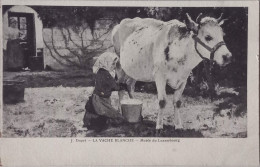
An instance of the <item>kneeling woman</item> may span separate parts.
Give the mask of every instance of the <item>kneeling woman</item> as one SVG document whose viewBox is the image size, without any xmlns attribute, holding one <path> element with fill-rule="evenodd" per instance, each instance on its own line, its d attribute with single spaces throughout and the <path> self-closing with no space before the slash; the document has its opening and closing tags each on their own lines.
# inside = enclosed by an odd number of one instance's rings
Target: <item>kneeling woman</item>
<svg viewBox="0 0 260 167">
<path fill-rule="evenodd" d="M 105 52 L 99 57 L 93 67 L 93 71 L 96 75 L 95 80 L 95 88 L 93 94 L 89 98 L 89 100 L 85 106 L 86 110 L 83 121 L 84 123 L 83 127 L 87 127 L 89 130 L 93 130 L 100 131 L 106 128 L 111 124 L 116 125 L 123 123 L 124 119 L 120 113 L 111 105 L 111 101 L 110 97 L 113 91 L 118 91 L 120 88 L 114 79 L 115 75 L 115 71 L 116 63 L 120 60 L 115 53 Z"/>
</svg>

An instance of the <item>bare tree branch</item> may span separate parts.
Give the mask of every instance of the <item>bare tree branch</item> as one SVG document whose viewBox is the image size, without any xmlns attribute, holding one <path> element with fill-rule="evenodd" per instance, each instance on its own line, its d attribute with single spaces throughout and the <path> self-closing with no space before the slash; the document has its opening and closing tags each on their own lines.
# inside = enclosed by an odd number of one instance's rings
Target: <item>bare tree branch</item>
<svg viewBox="0 0 260 167">
<path fill-rule="evenodd" d="M 71 42 L 77 47 L 80 48 L 80 44 L 79 46 L 78 44 L 74 42 L 74 39 L 73 41 L 71 37 L 71 33 L 69 29 L 70 28 L 64 28 L 66 29 L 68 33 L 68 37 Z"/>
<path fill-rule="evenodd" d="M 91 58 L 95 57 L 97 55 L 92 53 L 96 53 L 94 52 L 98 53 L 102 53 L 106 50 L 114 46 L 111 45 L 110 46 L 102 49 L 101 48 L 97 49 L 95 49 L 92 51 L 88 52 L 88 54 L 94 54 L 93 55 L 93 56 L 89 58 Z"/>
<path fill-rule="evenodd" d="M 43 37 L 43 41 L 45 45 L 49 51 L 51 56 L 52 57 L 59 63 L 62 65 L 67 66 L 72 66 L 74 65 L 69 65 L 65 63 L 64 63 L 58 59 L 54 56 L 52 51 L 51 50 L 51 49 L 48 45 L 44 38 Z"/>
<path fill-rule="evenodd" d="M 101 43 L 101 45 L 97 48 L 96 49 L 98 50 L 102 48 L 103 48 L 104 44 L 104 41 L 105 43 L 107 36 Z"/>
<path fill-rule="evenodd" d="M 109 29 L 101 35 L 97 37 L 96 33 L 93 34 L 96 34 L 92 37 L 95 38 L 91 41 L 102 41 L 100 45 L 99 43 L 99 47 L 95 48 L 94 51 L 90 51 L 84 52 L 86 54 L 93 53 L 98 51 L 99 53 L 100 49 L 105 50 L 112 47 L 113 46 L 110 46 L 107 48 L 102 49 L 104 45 L 104 43 L 109 35 L 109 32 L 113 29 L 111 28 Z M 90 45 L 84 48 L 86 49 L 83 50 L 87 50 L 90 46 L 94 46 L 92 45 Z M 106 37 L 102 40 L 99 39 L 103 37 L 104 36 Z"/>
<path fill-rule="evenodd" d="M 83 35 L 87 29 L 86 27 L 85 30 L 84 28 L 81 34 L 81 43 L 82 47 L 81 50 L 84 56 L 85 55 L 87 54 L 86 49 L 92 45 L 89 45 L 85 46 L 84 44 L 84 40 Z"/>
<path fill-rule="evenodd" d="M 51 41 L 53 47 L 53 51 L 57 54 L 56 55 L 62 58 L 67 62 L 71 64 L 73 64 L 78 67 L 80 68 L 80 65 L 79 65 L 75 62 L 72 61 L 68 58 L 61 55 L 56 48 L 54 43 L 53 34 L 53 29 L 50 30 L 52 30 Z"/>
<path fill-rule="evenodd" d="M 112 45 L 105 47 L 105 43 L 112 29 L 110 24 L 109 28 L 108 28 L 102 32 L 100 32 L 97 28 L 92 34 L 91 32 L 91 37 L 86 37 L 86 39 L 84 35 L 87 29 L 87 27 L 83 25 L 81 29 L 77 32 L 74 33 L 79 37 L 80 42 L 79 40 L 78 42 L 73 39 L 72 38 L 72 34 L 71 29 L 67 27 L 65 28 L 58 28 L 61 33 L 63 39 L 61 40 L 62 48 L 66 49 L 69 53 L 65 55 L 55 46 L 54 31 L 55 30 L 51 29 L 51 40 L 49 45 L 47 45 L 46 41 L 44 41 L 46 46 L 50 52 L 51 56 L 59 63 L 63 65 L 70 66 L 75 66 L 79 68 L 85 68 L 86 64 L 90 63 L 93 58 L 101 54 L 108 49 L 112 47 Z M 87 42 L 84 41 L 87 39 Z"/>
<path fill-rule="evenodd" d="M 82 61 L 81 60 L 81 55 L 79 54 L 75 51 L 73 51 L 73 49 L 69 47 L 67 42 L 67 38 L 63 31 L 63 29 L 60 29 L 61 32 L 64 40 L 65 40 L 65 45 L 66 49 L 76 57 L 77 57 L 78 60 L 81 66 Z"/>
<path fill-rule="evenodd" d="M 109 28 L 108 30 L 101 35 L 95 40 L 97 40 L 101 39 L 103 36 L 107 35 L 105 39 L 106 39 L 110 32 L 111 30 L 112 32 L 112 28 Z M 109 25 L 109 27 L 110 27 L 110 26 Z"/>
<path fill-rule="evenodd" d="M 81 41 L 81 45 L 83 49 L 84 47 L 84 42 L 83 35 L 86 29 L 87 28 L 83 29 L 83 30 L 80 35 Z"/>
</svg>

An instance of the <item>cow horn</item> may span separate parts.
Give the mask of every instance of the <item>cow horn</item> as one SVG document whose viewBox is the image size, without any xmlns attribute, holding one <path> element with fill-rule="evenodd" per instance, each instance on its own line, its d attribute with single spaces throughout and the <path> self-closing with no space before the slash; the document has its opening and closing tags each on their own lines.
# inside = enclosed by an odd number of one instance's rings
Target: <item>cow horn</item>
<svg viewBox="0 0 260 167">
<path fill-rule="evenodd" d="M 222 12 L 220 16 L 217 20 L 219 22 L 220 22 L 222 18 L 223 14 Z"/>
<path fill-rule="evenodd" d="M 229 20 L 227 19 L 223 19 L 218 23 L 220 27 L 222 25 L 223 25 L 225 21 Z"/>
<path fill-rule="evenodd" d="M 187 12 L 186 15 L 188 19 L 190 22 L 194 22 L 191 18 Z"/>
<path fill-rule="evenodd" d="M 201 13 L 197 16 L 196 21 L 196 23 L 198 23 L 200 16 L 201 18 L 202 13 Z"/>
</svg>

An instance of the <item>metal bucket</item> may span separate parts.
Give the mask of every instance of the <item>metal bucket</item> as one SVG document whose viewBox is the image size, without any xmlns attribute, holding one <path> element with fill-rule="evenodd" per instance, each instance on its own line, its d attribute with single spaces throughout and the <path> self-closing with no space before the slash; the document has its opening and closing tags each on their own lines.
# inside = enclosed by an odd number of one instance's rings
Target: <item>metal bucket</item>
<svg viewBox="0 0 260 167">
<path fill-rule="evenodd" d="M 13 104 L 24 101 L 24 94 L 25 88 L 24 81 L 7 80 L 4 80 L 3 83 L 3 102 L 9 104 Z"/>
<path fill-rule="evenodd" d="M 123 117 L 129 122 L 132 123 L 136 123 L 141 121 L 142 113 L 142 102 L 140 100 L 134 99 L 126 99 L 121 101 L 121 108 Z"/>
</svg>

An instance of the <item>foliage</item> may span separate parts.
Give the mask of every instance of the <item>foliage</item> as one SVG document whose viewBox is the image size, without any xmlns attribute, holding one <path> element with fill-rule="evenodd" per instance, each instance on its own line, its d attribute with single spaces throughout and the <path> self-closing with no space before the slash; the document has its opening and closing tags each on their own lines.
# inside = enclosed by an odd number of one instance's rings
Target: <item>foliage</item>
<svg viewBox="0 0 260 167">
<path fill-rule="evenodd" d="M 30 6 L 38 12 L 39 16 L 43 22 L 44 27 L 48 28 L 53 27 L 60 27 L 64 28 L 65 27 L 72 26 L 76 28 L 77 28 L 83 25 L 81 24 L 87 23 L 91 29 L 92 30 L 94 29 L 95 21 L 103 16 L 102 12 L 102 8 L 99 8 L 99 10 L 96 10 L 96 8 L 88 7 L 82 7 L 72 6 L 68 7 L 56 6 Z"/>
<path fill-rule="evenodd" d="M 246 86 L 247 72 L 247 32 L 248 12 L 247 8 L 239 7 L 207 7 L 203 8 L 189 7 L 83 7 L 73 6 L 68 7 L 48 6 L 30 6 L 33 8 L 39 13 L 39 17 L 42 19 L 44 27 L 57 27 L 61 28 L 72 27 L 75 32 L 79 32 L 81 26 L 86 23 L 94 35 L 95 28 L 95 21 L 101 18 L 108 17 L 116 23 L 120 23 L 121 20 L 125 18 L 130 18 L 139 17 L 144 18 L 148 17 L 166 21 L 177 19 L 184 22 L 187 21 L 186 14 L 188 12 L 194 21 L 200 12 L 204 14 L 200 17 L 209 16 L 217 18 L 223 13 L 223 18 L 228 19 L 222 26 L 225 35 L 224 39 L 233 56 L 231 64 L 225 68 L 221 69 L 217 66 L 213 70 L 214 81 L 223 82 L 220 84 L 235 86 Z M 195 86 L 205 80 L 206 80 L 204 67 L 202 63 L 193 70 L 193 73 L 196 78 Z"/>
<path fill-rule="evenodd" d="M 242 86 L 246 87 L 247 83 L 247 36 L 248 14 L 248 9 L 243 7 L 239 8 L 229 7 L 224 8 L 220 7 L 194 8 L 196 7 L 189 8 L 185 7 L 175 7 L 171 8 L 167 7 L 148 7 L 144 8 L 138 8 L 132 11 L 131 19 L 140 15 L 134 11 L 143 11 L 147 14 L 140 17 L 147 17 L 154 18 L 161 20 L 168 21 L 173 19 L 177 19 L 183 22 L 187 21 L 186 12 L 195 20 L 200 13 L 202 13 L 201 19 L 206 16 L 217 18 L 223 13 L 223 18 L 227 19 L 222 26 L 223 30 L 225 33 L 224 39 L 228 48 L 232 54 L 232 63 L 225 68 L 221 68 L 218 66 L 214 66 L 212 73 L 214 83 L 215 82 L 219 82 L 221 85 L 235 87 Z M 199 89 L 207 79 L 206 74 L 206 70 L 203 63 L 200 63 L 193 71 L 195 78 L 195 82 L 191 83 L 191 81 L 188 82 L 188 84 L 192 84 Z"/>
<path fill-rule="evenodd" d="M 105 25 L 106 28 L 100 31 L 96 26 L 96 21 L 101 18 L 104 17 L 103 8 L 87 7 L 78 7 L 74 6 L 70 7 L 52 6 L 32 6 L 38 13 L 40 18 L 42 21 L 45 28 L 51 28 L 51 40 L 49 43 L 44 38 L 44 42 L 51 56 L 58 62 L 63 65 L 68 66 L 73 66 L 82 69 L 91 68 L 92 59 L 112 46 L 105 46 L 104 43 L 108 38 L 114 24 L 113 21 L 108 24 L 110 25 Z M 58 31 L 61 36 L 62 40 L 62 45 L 65 48 L 60 48 L 56 46 L 56 42 L 54 31 Z M 65 49 L 68 51 L 66 55 L 59 50 L 61 49 Z M 85 33 L 90 29 L 91 34 Z"/>
</svg>

